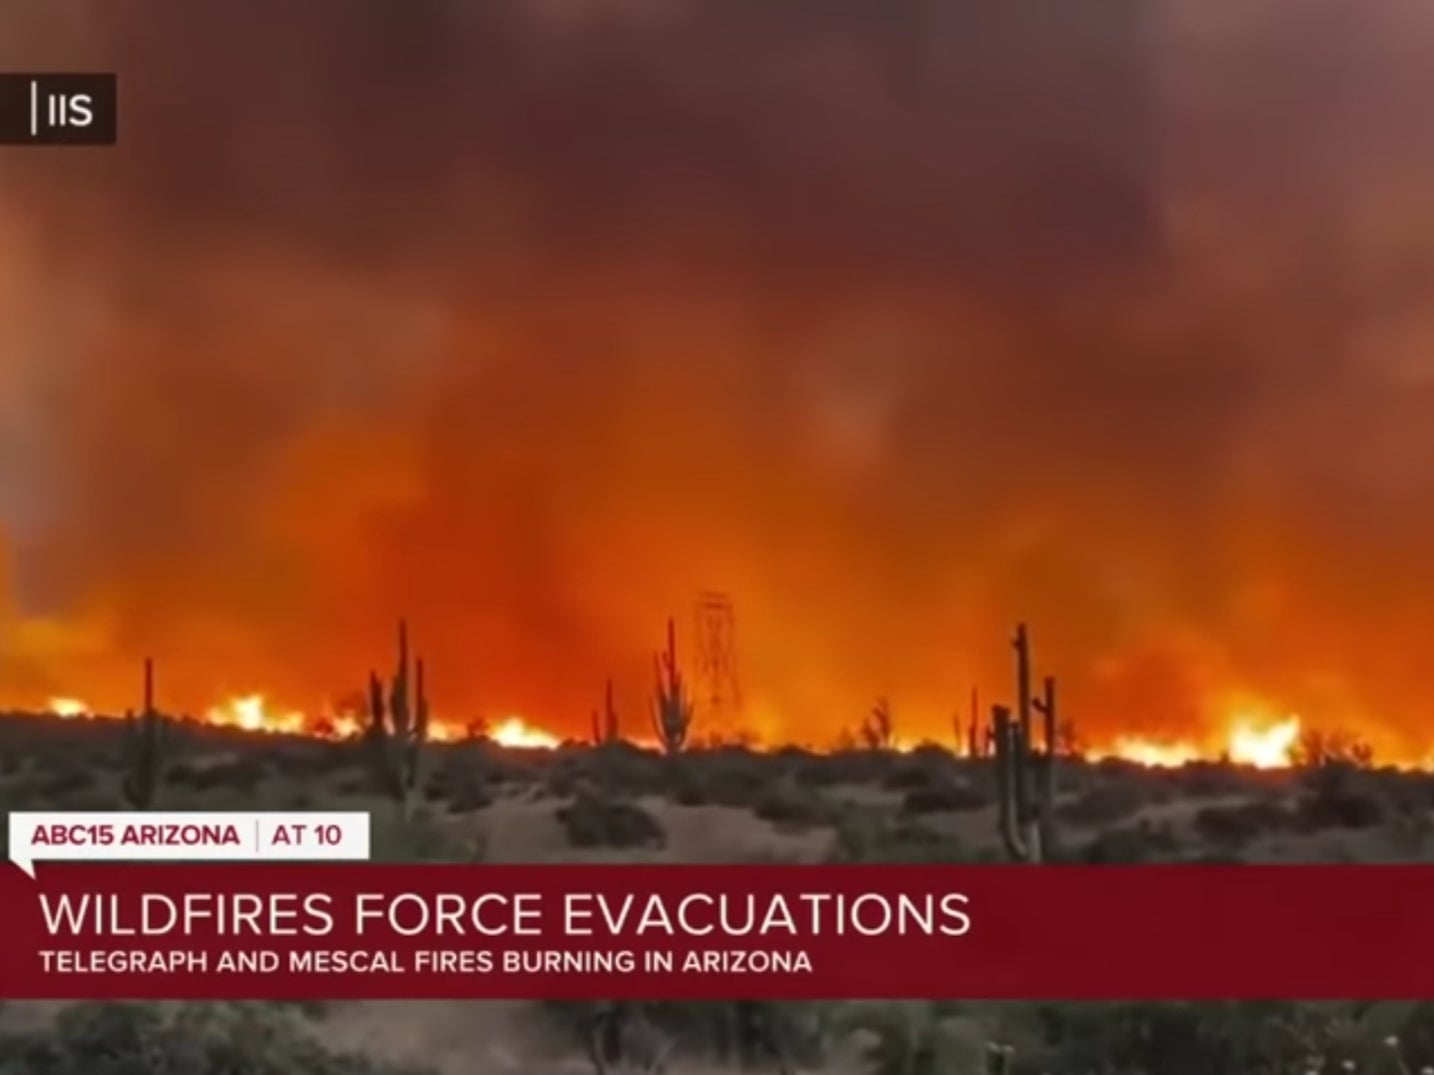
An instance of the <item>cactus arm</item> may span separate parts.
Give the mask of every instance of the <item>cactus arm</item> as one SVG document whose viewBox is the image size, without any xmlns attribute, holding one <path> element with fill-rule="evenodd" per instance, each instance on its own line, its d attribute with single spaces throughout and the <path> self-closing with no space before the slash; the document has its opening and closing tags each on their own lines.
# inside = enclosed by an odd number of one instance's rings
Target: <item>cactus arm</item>
<svg viewBox="0 0 1434 1075">
<path fill-rule="evenodd" d="M 399 628 L 397 665 L 387 695 L 377 674 L 369 674 L 369 720 L 366 736 L 370 743 L 377 777 L 384 790 L 395 802 L 402 816 L 406 818 L 411 809 L 413 795 L 420 781 L 423 750 L 428 738 L 430 715 L 424 660 L 411 662 L 406 623 L 401 621 Z"/>
</svg>

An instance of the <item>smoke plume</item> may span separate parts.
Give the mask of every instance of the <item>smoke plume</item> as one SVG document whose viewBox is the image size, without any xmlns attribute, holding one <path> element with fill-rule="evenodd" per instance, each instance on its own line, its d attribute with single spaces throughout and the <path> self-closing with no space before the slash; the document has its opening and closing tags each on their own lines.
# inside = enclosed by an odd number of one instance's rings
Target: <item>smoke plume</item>
<svg viewBox="0 0 1434 1075">
<path fill-rule="evenodd" d="M 1434 76 L 1434 8 L 1402 0 L 1021 2 L 809 0 L 451 0 L 151 5 L 132 0 L 11 0 L 0 17 L 0 68 L 119 71 L 121 140 L 114 150 L 5 150 L 0 166 L 0 678 L 16 702 L 60 692 L 129 705 L 139 656 L 155 654 L 172 704 L 200 709 L 225 692 L 261 689 L 300 707 L 347 692 L 389 657 L 394 620 L 407 615 L 445 713 L 516 712 L 576 733 L 610 674 L 633 724 L 668 614 L 690 656 L 695 594 L 714 589 L 732 597 L 748 722 L 757 733 L 824 742 L 888 694 L 904 734 L 943 737 L 974 684 L 988 700 L 1007 692 L 1011 626 L 1030 622 L 1041 669 L 1061 676 L 1068 712 L 1091 740 L 1122 731 L 1198 735 L 1242 696 L 1423 752 L 1429 707 L 1419 662 L 1434 635 L 1434 143 L 1425 136 Z"/>
</svg>

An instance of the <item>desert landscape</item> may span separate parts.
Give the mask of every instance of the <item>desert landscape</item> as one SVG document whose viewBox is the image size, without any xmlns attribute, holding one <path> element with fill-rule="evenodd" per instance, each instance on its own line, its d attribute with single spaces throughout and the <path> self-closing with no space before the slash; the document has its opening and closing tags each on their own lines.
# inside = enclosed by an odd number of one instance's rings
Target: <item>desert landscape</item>
<svg viewBox="0 0 1434 1075">
<path fill-rule="evenodd" d="M 336 808 L 371 811 L 378 856 L 402 862 L 1086 862 L 1409 862 L 1434 855 L 1434 496 L 1434 6 L 1424 0 L 304 0 L 150 4 L 140 0 L 0 0 L 0 71 L 113 73 L 120 102 L 115 146 L 0 149 L 0 712 L 0 810 Z M 1434 1075 L 1434 1003 L 677 1004 L 0 1004 L 0 1075 L 707 1075 L 736 1070 L 847 1075 Z"/>
<path fill-rule="evenodd" d="M 503 745 L 519 733 L 474 722 L 461 733 L 431 737 L 419 664 L 402 649 L 392 677 L 373 677 L 369 711 L 322 737 L 167 718 L 150 697 L 123 717 L 11 713 L 0 718 L 0 808 L 10 809 L 360 809 L 373 815 L 375 858 L 387 861 L 475 862 L 946 863 L 1030 860 L 1033 840 L 1050 863 L 1425 861 L 1434 853 L 1434 773 L 1381 766 L 1356 739 L 1306 734 L 1257 766 L 1224 759 L 1161 767 L 1119 758 L 1094 759 L 1037 745 L 1013 756 L 1022 739 L 1020 713 L 996 705 L 984 727 L 952 726 L 952 742 L 899 747 L 892 709 L 882 702 L 831 751 L 689 741 L 694 708 L 684 679 L 659 657 L 642 747 L 626 740 L 615 708 L 594 710 L 591 738 L 534 747 Z M 980 1072 L 1164 1075 L 1414 1071 L 1434 1061 L 1434 1004 L 1160 1003 L 697 1003 L 654 1000 L 649 1003 L 379 1002 L 316 1004 L 9 1004 L 0 1010 L 0 1071 L 10 1075 L 313 1073 L 344 1075 L 673 1072 L 829 1071 L 863 1075 L 959 1075 Z M 1035 771 L 1023 806 L 1006 768 L 1016 760 Z M 1054 701 L 1054 683 L 1028 705 L 1039 718 Z M 1019 648 L 1015 697 L 1029 695 Z"/>
</svg>

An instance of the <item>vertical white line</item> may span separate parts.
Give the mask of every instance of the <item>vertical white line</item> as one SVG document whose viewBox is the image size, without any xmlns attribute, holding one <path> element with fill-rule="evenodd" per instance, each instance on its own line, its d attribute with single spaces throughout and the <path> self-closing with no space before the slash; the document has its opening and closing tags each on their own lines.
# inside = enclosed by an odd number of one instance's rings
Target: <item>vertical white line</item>
<svg viewBox="0 0 1434 1075">
<path fill-rule="evenodd" d="M 30 135 L 33 139 L 39 135 L 39 83 L 35 80 L 30 80 Z"/>
</svg>

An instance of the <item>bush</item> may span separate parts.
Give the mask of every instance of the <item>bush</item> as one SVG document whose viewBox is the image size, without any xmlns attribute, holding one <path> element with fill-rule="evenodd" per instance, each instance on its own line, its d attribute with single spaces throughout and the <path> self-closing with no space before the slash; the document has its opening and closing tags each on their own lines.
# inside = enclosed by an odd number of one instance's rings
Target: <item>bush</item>
<svg viewBox="0 0 1434 1075">
<path fill-rule="evenodd" d="M 980 809 L 988 805 L 991 801 L 981 792 L 962 784 L 942 781 L 910 789 L 903 799 L 902 811 L 909 814 L 966 811 Z"/>
<path fill-rule="evenodd" d="M 1188 763 L 1173 774 L 1175 785 L 1185 795 L 1201 798 L 1213 798 L 1248 793 L 1250 780 L 1247 774 L 1229 764 L 1202 761 Z"/>
<path fill-rule="evenodd" d="M 839 820 L 830 858 L 834 861 L 844 863 L 931 864 L 971 862 L 972 857 L 967 848 L 953 836 L 907 820 L 895 821 L 867 811 L 856 811 Z"/>
<path fill-rule="evenodd" d="M 789 769 L 797 783 L 813 787 L 827 787 L 837 785 L 857 785 L 874 783 L 884 780 L 891 764 L 891 755 L 866 751 L 848 750 L 826 755 L 817 755 L 793 750 L 783 752 L 783 756 L 793 759 Z"/>
<path fill-rule="evenodd" d="M 253 793 L 268 774 L 268 768 L 262 760 L 251 757 L 226 760 L 206 765 L 179 763 L 169 768 L 166 774 L 166 783 L 179 787 L 188 787 L 197 792 L 211 792 L 221 790 L 235 791 L 245 794 Z"/>
<path fill-rule="evenodd" d="M 462 824 L 446 823 L 436 820 L 424 810 L 405 821 L 386 813 L 372 814 L 372 857 L 374 861 L 424 863 L 469 863 L 483 861 L 487 849 L 484 834 Z"/>
<path fill-rule="evenodd" d="M 78 794 L 92 793 L 96 789 L 97 781 L 93 770 L 65 764 L 53 770 L 42 770 L 37 776 L 36 791 L 42 800 L 52 803 L 68 799 Z"/>
<path fill-rule="evenodd" d="M 558 809 L 555 816 L 565 829 L 572 846 L 585 848 L 600 847 L 627 848 L 664 846 L 666 835 L 661 825 L 647 811 L 632 803 L 583 793 L 570 805 Z"/>
<path fill-rule="evenodd" d="M 1167 826 L 1155 827 L 1146 822 L 1134 827 L 1105 830 L 1082 849 L 1081 860 L 1087 863 L 1131 865 L 1174 858 L 1179 854 L 1181 846 Z"/>
<path fill-rule="evenodd" d="M 1072 802 L 1059 807 L 1057 811 L 1058 818 L 1067 824 L 1093 828 L 1103 828 L 1130 817 L 1145 805 L 1148 799 L 1145 789 L 1136 781 L 1127 779 L 1113 779 L 1100 782 Z"/>
<path fill-rule="evenodd" d="M 1376 793 L 1355 788 L 1346 788 L 1317 793 L 1302 800 L 1298 809 L 1299 820 L 1308 828 L 1317 829 L 1334 827 L 1360 829 L 1376 827 L 1389 820 L 1390 810 L 1386 801 Z"/>
<path fill-rule="evenodd" d="M 741 748 L 729 748 L 679 759 L 665 789 L 685 805 L 700 805 L 708 803 L 739 807 L 751 806 L 761 800 L 768 791 L 781 763 L 771 759 L 765 759 Z"/>
<path fill-rule="evenodd" d="M 901 758 L 895 769 L 888 774 L 882 783 L 887 790 L 903 791 L 920 789 L 943 782 L 944 774 L 939 760 L 926 755 Z"/>
<path fill-rule="evenodd" d="M 1257 800 L 1251 802 L 1228 806 L 1211 806 L 1203 808 L 1195 815 L 1194 823 L 1196 830 L 1202 837 L 1223 846 L 1240 847 L 1266 833 L 1288 830 L 1294 819 L 1281 804 L 1272 800 Z"/>
<path fill-rule="evenodd" d="M 831 811 L 815 791 L 780 785 L 767 789 L 753 806 L 753 811 L 758 818 L 778 826 L 793 828 L 805 828 L 831 823 Z"/>
<path fill-rule="evenodd" d="M 492 798 L 482 774 L 475 767 L 450 764 L 432 774 L 425 783 L 424 792 L 426 800 L 433 804 L 446 804 L 451 813 L 466 813 L 484 809 L 492 804 Z"/>
<path fill-rule="evenodd" d="M 361 1056 L 330 1052 L 313 1039 L 300 1014 L 268 1004 L 210 1004 L 189 1002 L 167 1011 L 151 1005 L 111 1003 L 85 1003 L 63 1010 L 57 1018 L 53 1031 L 0 1036 L 0 1075 L 236 1075 L 295 1075 L 421 1075 L 424 1069 L 384 1065 Z"/>
</svg>

